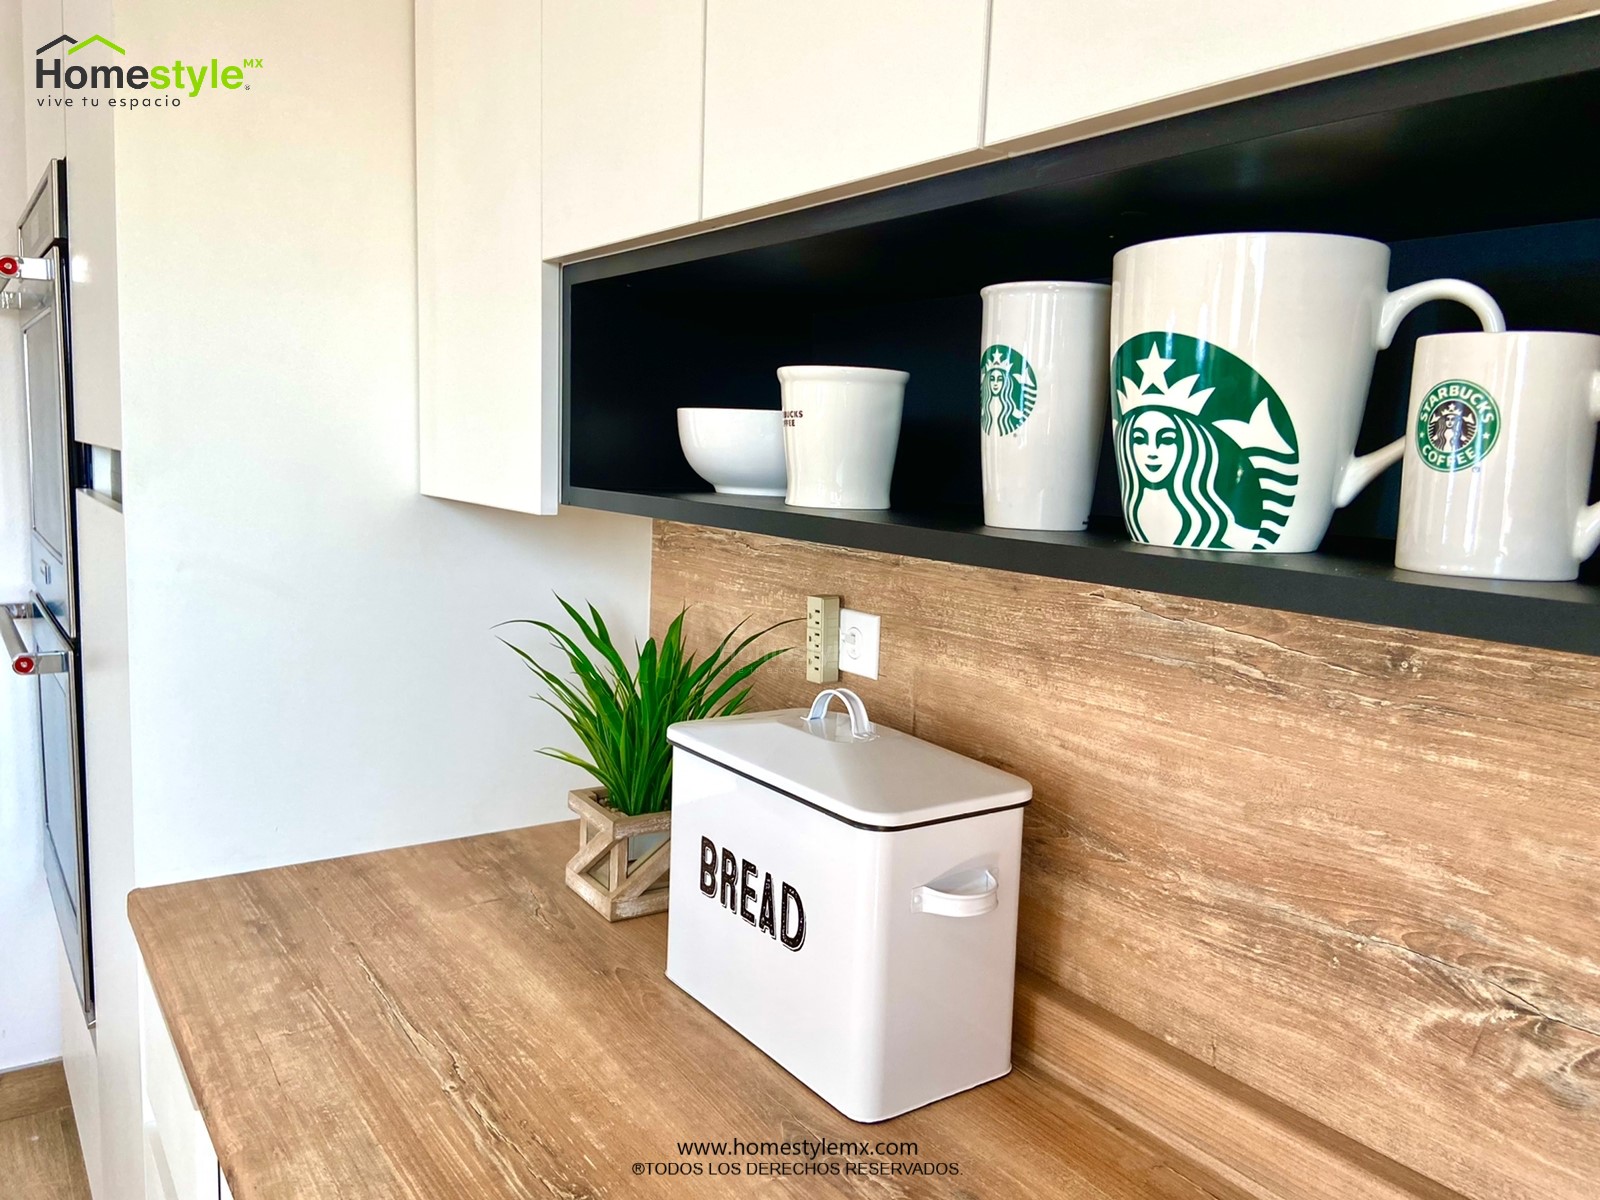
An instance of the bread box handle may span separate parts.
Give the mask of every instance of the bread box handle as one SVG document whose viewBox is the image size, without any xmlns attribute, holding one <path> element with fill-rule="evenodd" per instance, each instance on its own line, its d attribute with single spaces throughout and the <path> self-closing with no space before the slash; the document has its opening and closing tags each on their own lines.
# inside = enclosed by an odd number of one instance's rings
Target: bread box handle
<svg viewBox="0 0 1600 1200">
<path fill-rule="evenodd" d="M 913 891 L 912 906 L 914 910 L 940 916 L 963 917 L 979 916 L 994 910 L 998 905 L 998 880 L 991 871 L 985 870 L 977 890 L 947 891 L 924 884 Z"/>
<path fill-rule="evenodd" d="M 819 693 L 813 702 L 806 720 L 810 723 L 820 722 L 826 714 L 833 699 L 837 698 L 843 703 L 850 719 L 852 738 L 865 739 L 873 736 L 873 728 L 863 702 L 857 694 L 847 688 L 829 688 Z"/>
</svg>

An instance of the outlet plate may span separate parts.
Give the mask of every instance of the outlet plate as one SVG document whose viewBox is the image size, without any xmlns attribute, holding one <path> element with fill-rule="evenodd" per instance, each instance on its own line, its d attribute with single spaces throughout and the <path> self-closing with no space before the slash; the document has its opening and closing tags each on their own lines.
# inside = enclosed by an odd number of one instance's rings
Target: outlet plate
<svg viewBox="0 0 1600 1200">
<path fill-rule="evenodd" d="M 879 677 L 881 618 L 877 615 L 845 609 L 839 615 L 838 667 L 842 672 L 874 679 Z"/>
<path fill-rule="evenodd" d="M 834 683 L 839 679 L 840 617 L 840 596 L 809 596 L 807 600 L 807 620 L 805 650 L 806 680 L 815 683 Z"/>
</svg>

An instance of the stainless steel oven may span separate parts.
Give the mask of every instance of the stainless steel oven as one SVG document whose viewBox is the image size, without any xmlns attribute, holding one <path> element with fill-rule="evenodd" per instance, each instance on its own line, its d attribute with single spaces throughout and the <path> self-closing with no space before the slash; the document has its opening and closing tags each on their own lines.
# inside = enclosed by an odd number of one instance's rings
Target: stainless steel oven
<svg viewBox="0 0 1600 1200">
<path fill-rule="evenodd" d="M 73 437 L 70 391 L 64 162 L 56 159 L 39 184 L 19 224 L 19 248 L 29 271 L 15 285 L 19 299 L 28 417 L 31 483 L 32 569 L 34 592 L 69 637 L 77 637 L 75 537 L 72 502 L 77 453 Z"/>
<path fill-rule="evenodd" d="M 93 1021 L 94 995 L 90 935 L 86 808 L 83 781 L 82 720 L 74 490 L 80 481 L 82 455 L 73 435 L 66 176 L 64 161 L 54 160 L 34 192 L 18 224 L 18 253 L 0 256 L 0 298 L 18 319 L 23 360 L 30 472 L 31 596 L 0 609 L 0 627 L 13 674 L 30 680 L 37 690 L 45 835 L 45 870 L 69 961 L 87 1019 Z"/>
</svg>

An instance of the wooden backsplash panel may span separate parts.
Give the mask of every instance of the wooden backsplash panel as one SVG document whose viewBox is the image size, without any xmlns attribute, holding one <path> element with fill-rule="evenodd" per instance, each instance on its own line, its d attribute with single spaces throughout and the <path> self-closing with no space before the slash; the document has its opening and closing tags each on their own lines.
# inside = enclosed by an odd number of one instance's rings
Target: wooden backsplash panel
<svg viewBox="0 0 1600 1200">
<path fill-rule="evenodd" d="M 651 619 L 657 632 L 687 602 L 694 643 L 749 613 L 763 623 L 802 614 L 807 593 L 840 593 L 846 606 L 882 614 L 882 680 L 848 679 L 880 720 L 1029 777 L 1037 792 L 1026 822 L 1019 956 L 1025 964 L 1162 1041 L 1421 1173 L 1473 1197 L 1594 1197 L 1600 1161 L 1600 793 L 1594 759 L 1600 716 L 1600 663 L 1588 658 L 657 522 Z M 759 708 L 798 705 L 812 696 L 797 655 L 764 674 L 753 701 Z"/>
</svg>

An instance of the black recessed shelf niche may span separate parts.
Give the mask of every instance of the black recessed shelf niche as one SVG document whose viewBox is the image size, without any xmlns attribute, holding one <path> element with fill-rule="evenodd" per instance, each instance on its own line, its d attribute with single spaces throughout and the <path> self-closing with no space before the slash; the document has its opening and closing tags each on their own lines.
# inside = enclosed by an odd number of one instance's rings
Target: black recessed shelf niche
<svg viewBox="0 0 1600 1200">
<path fill-rule="evenodd" d="M 932 559 L 1589 654 L 1600 654 L 1600 555 L 1573 584 L 1472 581 L 1402 572 L 1391 566 L 1401 472 L 1395 467 L 1338 516 L 1320 552 L 1306 555 L 1229 555 L 1131 544 L 1121 527 L 1110 447 L 1104 447 L 1090 533 L 1026 534 L 982 526 L 976 395 L 982 285 L 1023 277 L 1107 280 L 1118 248 L 1153 238 L 1224 230 L 1299 229 L 1369 236 L 1392 245 L 1391 287 L 1439 275 L 1471 278 L 1495 294 L 1512 328 L 1600 331 L 1600 176 L 1592 157 L 1600 123 L 1600 18 L 1591 18 L 1292 89 L 882 191 L 563 267 L 563 500 L 567 504 Z M 912 372 L 889 512 L 861 514 L 790 509 L 779 501 L 716 496 L 692 473 L 678 449 L 678 406 L 778 407 L 777 366 L 804 361 L 893 366 Z M 1378 362 L 1358 451 L 1373 449 L 1401 433 L 1415 337 L 1469 326 L 1465 310 L 1439 303 L 1413 314 Z"/>
</svg>

